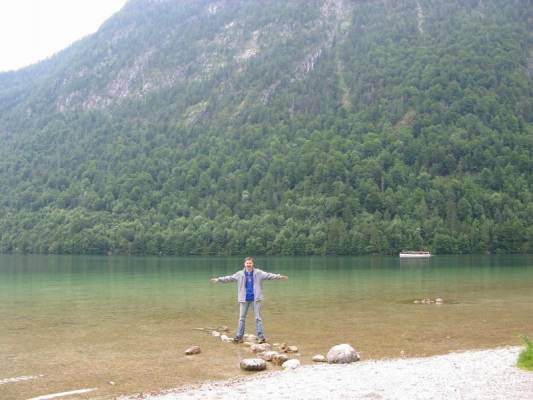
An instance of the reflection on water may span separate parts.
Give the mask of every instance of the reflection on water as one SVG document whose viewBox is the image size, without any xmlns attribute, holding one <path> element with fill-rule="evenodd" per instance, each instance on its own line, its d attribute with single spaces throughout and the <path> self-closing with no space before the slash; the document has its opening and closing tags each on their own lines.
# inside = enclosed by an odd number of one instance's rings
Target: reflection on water
<svg viewBox="0 0 533 400">
<path fill-rule="evenodd" d="M 38 376 L 32 380 L 0 384 L 0 399 L 25 399 L 34 396 L 89 387 L 98 387 L 89 398 L 111 398 L 116 395 L 169 388 L 206 379 L 221 379 L 239 374 L 238 361 L 249 354 L 245 347 L 223 343 L 193 328 L 221 325 L 236 327 L 238 313 L 235 284 L 210 284 L 208 278 L 235 272 L 241 264 L 242 258 L 160 258 L 33 256 L 0 256 L 0 380 L 20 376 Z M 526 256 L 495 257 L 483 256 L 437 257 L 429 259 L 401 261 L 397 258 L 311 257 L 258 258 L 256 264 L 266 270 L 290 275 L 289 281 L 266 282 L 263 315 L 266 333 L 270 340 L 299 345 L 302 361 L 307 364 L 315 353 L 326 353 L 331 345 L 346 342 L 353 344 L 364 359 L 445 353 L 453 350 L 490 347 L 519 343 L 521 334 L 533 335 L 533 258 Z M 412 300 L 427 297 L 445 299 L 444 305 L 413 304 Z M 182 350 L 193 344 L 201 345 L 203 353 L 199 356 L 185 357 Z M 250 314 L 247 326 L 251 331 L 254 325 Z"/>
</svg>

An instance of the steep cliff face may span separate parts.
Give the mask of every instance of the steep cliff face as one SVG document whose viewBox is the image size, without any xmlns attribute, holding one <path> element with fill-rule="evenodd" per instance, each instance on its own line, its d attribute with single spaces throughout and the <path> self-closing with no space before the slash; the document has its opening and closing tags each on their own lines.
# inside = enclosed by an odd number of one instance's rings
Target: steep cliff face
<svg viewBox="0 0 533 400">
<path fill-rule="evenodd" d="M 527 0 L 439 1 L 435 0 L 131 0 L 96 32 L 42 63 L 0 77 L 0 251 L 161 253 L 166 254 L 215 254 L 241 252 L 283 254 L 350 254 L 393 253 L 402 248 L 427 246 L 442 252 L 532 251 L 533 225 L 531 157 L 533 113 L 531 3 Z"/>
<path fill-rule="evenodd" d="M 311 70 L 324 48 L 331 47 L 342 23 L 346 31 L 353 5 L 345 0 L 311 1 L 271 1 L 267 3 L 256 1 L 194 1 L 171 0 L 167 1 L 129 1 L 122 11 L 106 22 L 96 34 L 84 39 L 45 63 L 14 74 L 4 82 L 13 89 L 20 87 L 11 83 L 26 74 L 29 81 L 21 83 L 20 88 L 28 91 L 37 85 L 53 102 L 55 110 L 61 112 L 102 109 L 126 99 L 140 99 L 151 93 L 170 88 L 183 88 L 195 83 L 221 81 L 220 75 L 224 73 L 224 80 L 238 79 L 238 75 L 244 73 L 252 60 L 268 58 L 290 47 L 299 50 L 286 55 L 291 68 L 283 71 L 284 78 L 300 79 Z M 268 97 L 280 80 L 269 82 L 264 95 Z M 7 87 L 1 91 L 3 101 L 13 96 Z"/>
</svg>

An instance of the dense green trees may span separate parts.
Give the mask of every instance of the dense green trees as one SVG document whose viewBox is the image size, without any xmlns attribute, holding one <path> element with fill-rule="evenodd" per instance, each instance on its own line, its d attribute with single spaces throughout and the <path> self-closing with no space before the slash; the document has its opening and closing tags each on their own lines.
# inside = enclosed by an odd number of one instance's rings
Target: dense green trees
<svg viewBox="0 0 533 400">
<path fill-rule="evenodd" d="M 0 252 L 18 252 L 105 254 L 111 253 L 179 255 L 192 254 L 394 254 L 405 248 L 428 248 L 437 253 L 533 252 L 533 102 L 531 76 L 532 33 L 528 18 L 532 11 L 528 1 L 421 1 L 423 20 L 417 19 L 416 1 L 356 2 L 343 9 L 342 17 L 320 21 L 320 2 L 273 1 L 269 6 L 252 1 L 232 3 L 213 17 L 204 13 L 205 1 L 185 3 L 174 10 L 172 3 L 152 4 L 132 2 L 97 34 L 41 65 L 11 74 L 0 74 L 0 214 Z M 168 65 L 180 70 L 184 78 L 140 97 L 135 95 L 94 109 L 82 105 L 136 59 L 137 52 L 149 48 L 154 55 L 144 73 L 162 78 Z M 229 26 L 240 19 L 239 44 L 249 43 L 258 30 L 259 53 L 244 64 L 234 60 L 243 49 L 232 47 Z M 64 109 L 56 108 L 72 90 L 78 90 L 80 104 Z M 120 37 L 112 64 L 101 61 L 114 37 Z M 189 60 L 216 60 L 221 63 L 210 72 Z M 87 76 L 80 72 L 94 64 L 106 72 Z M 134 22 L 137 29 L 123 38 L 118 33 Z M 83 77 L 61 85 L 73 72 Z M 320 49 L 310 68 L 301 67 Z"/>
</svg>

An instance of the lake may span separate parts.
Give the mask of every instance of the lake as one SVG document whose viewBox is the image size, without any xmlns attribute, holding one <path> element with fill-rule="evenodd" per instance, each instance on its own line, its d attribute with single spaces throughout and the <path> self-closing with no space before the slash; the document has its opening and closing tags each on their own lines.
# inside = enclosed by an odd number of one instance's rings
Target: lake
<svg viewBox="0 0 533 400">
<path fill-rule="evenodd" d="M 109 399 L 119 395 L 161 390 L 210 379 L 222 379 L 240 375 L 239 360 L 251 354 L 245 346 L 225 343 L 195 328 L 228 325 L 233 336 L 238 316 L 235 284 L 211 284 L 208 278 L 231 274 L 241 268 L 243 257 L 197 257 L 185 258 L 0 255 L 0 398 L 13 400 L 84 388 L 99 388 L 81 398 Z M 325 354 L 332 345 L 350 342 L 364 359 L 440 354 L 458 350 L 521 344 L 520 334 L 533 336 L 533 256 L 508 256 L 437 256 L 424 260 L 401 261 L 395 257 L 257 257 L 256 266 L 265 270 L 288 275 L 289 281 L 268 281 L 264 283 L 263 317 L 266 335 L 270 342 L 284 342 L 300 347 L 300 360 L 307 365 L 314 354 Z M 427 297 L 445 299 L 442 305 L 413 304 L 414 300 Z M 201 345 L 202 355 L 186 356 L 182 352 L 190 345 Z M 256 333 L 251 311 L 247 321 L 247 332 Z M 7 379 L 23 376 L 35 378 L 13 382 Z"/>
</svg>

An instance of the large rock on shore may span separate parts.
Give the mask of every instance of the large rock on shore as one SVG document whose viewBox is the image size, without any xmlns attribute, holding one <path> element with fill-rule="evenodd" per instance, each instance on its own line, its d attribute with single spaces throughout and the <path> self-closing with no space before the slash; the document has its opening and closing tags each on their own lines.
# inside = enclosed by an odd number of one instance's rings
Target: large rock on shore
<svg viewBox="0 0 533 400">
<path fill-rule="evenodd" d="M 256 358 L 254 359 L 245 359 L 241 360 L 240 364 L 240 368 L 243 370 L 248 371 L 258 371 L 265 370 L 266 368 L 266 361 L 262 359 Z"/>
<path fill-rule="evenodd" d="M 348 344 L 342 344 L 331 347 L 327 354 L 327 359 L 328 363 L 339 363 L 337 364 L 345 363 L 349 363 L 354 362 L 359 360 L 360 358 L 358 354 L 352 346 Z"/>
</svg>

